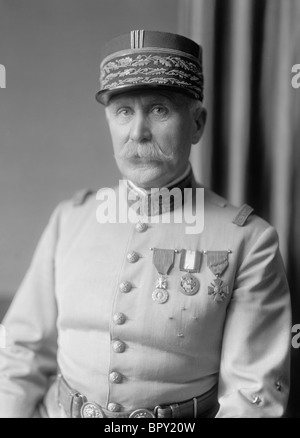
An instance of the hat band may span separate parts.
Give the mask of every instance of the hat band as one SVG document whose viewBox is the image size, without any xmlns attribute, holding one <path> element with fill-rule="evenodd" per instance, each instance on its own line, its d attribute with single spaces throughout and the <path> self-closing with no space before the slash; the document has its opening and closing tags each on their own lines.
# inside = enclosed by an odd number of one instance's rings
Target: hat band
<svg viewBox="0 0 300 438">
<path fill-rule="evenodd" d="M 101 91 L 110 90 L 126 87 L 142 85 L 157 86 L 174 86 L 190 92 L 198 99 L 203 100 L 203 77 L 201 65 L 198 60 L 194 61 L 193 57 L 187 56 L 182 52 L 174 50 L 164 50 L 158 49 L 157 52 L 154 48 L 149 49 L 141 49 L 122 52 L 123 56 L 115 53 L 113 57 L 109 57 L 105 58 L 101 65 L 101 75 L 100 79 L 101 87 Z"/>
<path fill-rule="evenodd" d="M 201 66 L 201 60 L 191 54 L 176 49 L 159 47 L 140 47 L 138 48 L 126 49 L 118 51 L 106 56 L 101 62 L 100 67 L 101 69 L 109 61 L 116 58 L 129 55 L 133 55 L 140 54 L 144 52 L 151 53 L 159 53 L 164 54 L 175 55 L 189 59 L 199 66 Z"/>
</svg>

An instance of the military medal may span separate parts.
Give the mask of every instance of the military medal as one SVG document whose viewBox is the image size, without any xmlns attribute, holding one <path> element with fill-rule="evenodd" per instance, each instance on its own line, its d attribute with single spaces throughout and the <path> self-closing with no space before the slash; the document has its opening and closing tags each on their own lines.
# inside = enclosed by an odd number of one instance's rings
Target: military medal
<svg viewBox="0 0 300 438">
<path fill-rule="evenodd" d="M 223 281 L 220 277 L 225 271 L 229 265 L 228 256 L 231 252 L 231 249 L 226 251 L 203 251 L 207 256 L 207 264 L 209 268 L 216 277 L 212 282 L 210 286 L 208 286 L 208 295 L 211 295 L 214 301 L 222 301 L 226 298 L 229 293 L 229 289 L 227 285 Z"/>
<path fill-rule="evenodd" d="M 153 263 L 158 272 L 159 276 L 157 280 L 155 285 L 155 289 L 152 294 L 152 298 L 155 303 L 161 304 L 165 303 L 169 299 L 169 294 L 167 289 L 168 285 L 167 279 L 167 275 L 174 263 L 174 258 L 175 250 L 169 250 L 163 249 L 153 248 Z"/>
<path fill-rule="evenodd" d="M 183 294 L 191 296 L 191 295 L 195 295 L 198 291 L 200 287 L 200 283 L 198 279 L 190 273 L 200 272 L 201 263 L 202 257 L 202 253 L 198 251 L 188 250 L 181 250 L 180 267 L 180 271 L 184 271 L 188 274 L 183 275 L 180 280 L 180 284 L 179 289 Z"/>
<path fill-rule="evenodd" d="M 163 304 L 164 303 L 168 300 L 169 296 L 168 291 L 163 289 L 158 288 L 153 291 L 152 296 L 153 301 L 154 301 L 159 304 Z"/>
</svg>

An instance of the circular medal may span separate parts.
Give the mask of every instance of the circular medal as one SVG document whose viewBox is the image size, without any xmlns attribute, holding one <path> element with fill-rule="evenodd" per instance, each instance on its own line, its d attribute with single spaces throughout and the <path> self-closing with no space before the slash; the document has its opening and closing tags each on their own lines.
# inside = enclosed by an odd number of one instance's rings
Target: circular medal
<svg viewBox="0 0 300 438">
<path fill-rule="evenodd" d="M 198 291 L 200 286 L 200 282 L 199 281 L 196 277 L 189 273 L 188 273 L 184 275 L 183 275 L 180 280 L 180 290 L 183 294 L 188 295 L 195 295 Z"/>
<path fill-rule="evenodd" d="M 97 403 L 93 402 L 86 402 L 82 405 L 81 410 L 81 417 L 84 418 L 103 418 L 104 416 L 101 408 Z"/>
<path fill-rule="evenodd" d="M 168 291 L 165 289 L 157 288 L 157 290 L 156 288 L 152 294 L 152 297 L 153 301 L 158 302 L 156 303 L 162 304 L 166 302 L 168 300 L 169 296 Z"/>
<path fill-rule="evenodd" d="M 155 416 L 150 410 L 146 409 L 138 409 L 134 411 L 129 415 L 129 418 L 155 418 Z"/>
</svg>

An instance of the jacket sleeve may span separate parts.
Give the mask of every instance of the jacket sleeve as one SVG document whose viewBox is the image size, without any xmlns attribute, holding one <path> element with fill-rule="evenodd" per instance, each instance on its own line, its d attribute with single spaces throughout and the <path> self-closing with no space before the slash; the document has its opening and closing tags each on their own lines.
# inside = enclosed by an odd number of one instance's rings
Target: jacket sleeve
<svg viewBox="0 0 300 438">
<path fill-rule="evenodd" d="M 55 251 L 58 234 L 58 227 L 59 207 L 56 208 L 38 244 L 30 267 L 17 293 L 3 322 L 6 332 L 7 341 L 6 348 L 0 349 L 0 417 L 7 418 L 19 418 L 32 416 L 39 401 L 43 398 L 49 383 L 49 377 L 56 373 L 57 332 L 56 328 L 57 310 L 54 291 L 55 281 L 54 277 L 55 271 Z"/>
<path fill-rule="evenodd" d="M 289 388 L 289 375 L 291 319 L 290 297 L 284 269 L 278 247 L 278 239 L 277 234 L 273 227 L 268 227 L 260 236 L 247 254 L 238 271 L 235 282 L 224 331 L 219 381 L 219 399 L 220 407 L 217 417 L 277 418 L 283 416 L 287 403 Z"/>
</svg>

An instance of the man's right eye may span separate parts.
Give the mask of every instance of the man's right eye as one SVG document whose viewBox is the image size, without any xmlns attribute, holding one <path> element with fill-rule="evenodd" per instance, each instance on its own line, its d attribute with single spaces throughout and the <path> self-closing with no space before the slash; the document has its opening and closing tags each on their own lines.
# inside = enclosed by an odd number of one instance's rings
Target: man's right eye
<svg viewBox="0 0 300 438">
<path fill-rule="evenodd" d="M 131 115 L 132 114 L 132 110 L 131 109 L 126 107 L 122 107 L 117 110 L 117 115 L 123 117 L 127 117 Z"/>
</svg>

